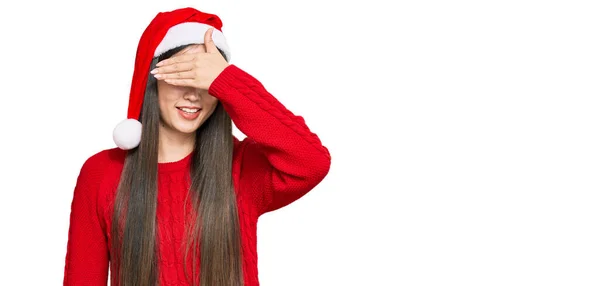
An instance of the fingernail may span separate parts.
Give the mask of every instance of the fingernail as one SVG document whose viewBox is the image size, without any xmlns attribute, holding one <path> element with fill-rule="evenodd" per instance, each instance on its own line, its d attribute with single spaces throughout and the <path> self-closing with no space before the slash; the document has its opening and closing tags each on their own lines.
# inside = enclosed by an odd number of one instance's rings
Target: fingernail
<svg viewBox="0 0 600 286">
<path fill-rule="evenodd" d="M 154 74 L 154 77 L 158 79 L 160 79 L 162 76 L 159 74 Z"/>
<path fill-rule="evenodd" d="M 156 68 L 154 69 L 149 73 L 154 74 L 158 72 L 158 69 Z"/>
<path fill-rule="evenodd" d="M 158 62 L 156 66 L 157 66 L 157 67 L 162 65 L 163 64 L 162 60 L 161 62 Z"/>
</svg>

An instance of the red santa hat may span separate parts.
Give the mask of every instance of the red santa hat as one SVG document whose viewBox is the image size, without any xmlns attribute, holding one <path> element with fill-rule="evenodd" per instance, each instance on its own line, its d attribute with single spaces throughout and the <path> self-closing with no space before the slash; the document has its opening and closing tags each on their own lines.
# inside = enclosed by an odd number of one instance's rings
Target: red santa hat
<svg viewBox="0 0 600 286">
<path fill-rule="evenodd" d="M 192 8 L 188 7 L 170 11 L 158 13 L 145 30 L 141 36 L 137 50 L 128 106 L 127 118 L 119 123 L 113 130 L 113 139 L 117 146 L 124 150 L 132 149 L 138 146 L 141 140 L 142 126 L 139 120 L 152 59 L 173 48 L 187 44 L 203 44 L 206 31 L 210 28 L 214 28 L 212 35 L 215 45 L 224 52 L 226 60 L 230 61 L 230 50 L 222 31 L 222 22 L 217 15 L 202 12 Z"/>
</svg>

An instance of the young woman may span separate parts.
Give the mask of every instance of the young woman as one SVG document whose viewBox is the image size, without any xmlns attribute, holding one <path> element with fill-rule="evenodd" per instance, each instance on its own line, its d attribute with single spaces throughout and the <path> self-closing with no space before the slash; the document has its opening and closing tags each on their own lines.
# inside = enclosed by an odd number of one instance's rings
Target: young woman
<svg viewBox="0 0 600 286">
<path fill-rule="evenodd" d="M 64 277 L 64 285 L 106 285 L 109 276 L 112 285 L 259 285 L 257 268 L 256 227 L 260 215 L 283 207 L 300 198 L 322 181 L 329 171 L 331 158 L 328 149 L 322 145 L 318 136 L 310 131 L 302 117 L 293 114 L 268 92 L 258 80 L 235 65 L 229 64 L 230 52 L 221 30 L 222 24 L 219 17 L 189 7 L 157 14 L 142 35 L 137 52 L 128 109 L 128 118 L 116 127 L 113 136 L 117 147 L 101 151 L 87 159 L 83 165 L 76 184 L 72 203 Z M 247 136 L 241 141 L 232 134 L 232 122 Z"/>
</svg>

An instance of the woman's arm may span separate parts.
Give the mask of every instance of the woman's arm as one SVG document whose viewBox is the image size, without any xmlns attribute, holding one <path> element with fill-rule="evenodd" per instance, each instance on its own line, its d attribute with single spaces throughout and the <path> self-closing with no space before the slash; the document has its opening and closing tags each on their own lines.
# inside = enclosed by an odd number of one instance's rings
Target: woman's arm
<svg viewBox="0 0 600 286">
<path fill-rule="evenodd" d="M 251 180 L 258 180 L 261 187 L 251 190 L 253 199 L 259 214 L 275 210 L 291 203 L 304 195 L 320 183 L 329 172 L 331 159 L 328 149 L 322 145 L 318 136 L 310 131 L 302 117 L 294 115 L 266 90 L 262 84 L 252 76 L 234 65 L 228 65 L 209 86 L 209 93 L 219 100 L 232 119 L 235 125 L 247 136 L 242 142 L 245 150 L 243 156 L 242 171 L 252 168 L 251 174 L 266 174 L 260 178 L 255 177 Z"/>
<path fill-rule="evenodd" d="M 107 285 L 108 276 L 109 256 L 107 238 L 101 226 L 97 202 L 98 202 L 98 187 L 102 177 L 102 172 L 103 164 L 99 160 L 98 154 L 88 159 L 83 165 L 77 180 L 71 205 L 70 222 L 64 272 L 64 278 L 63 285 Z"/>
</svg>

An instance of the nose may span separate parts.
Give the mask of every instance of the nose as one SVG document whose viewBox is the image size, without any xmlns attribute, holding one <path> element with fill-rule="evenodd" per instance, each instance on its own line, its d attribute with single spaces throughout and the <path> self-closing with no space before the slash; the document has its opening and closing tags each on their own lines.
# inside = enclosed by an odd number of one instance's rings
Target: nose
<svg viewBox="0 0 600 286">
<path fill-rule="evenodd" d="M 188 88 L 184 94 L 184 99 L 191 101 L 195 101 L 200 99 L 200 93 L 197 89 L 193 88 Z"/>
</svg>

